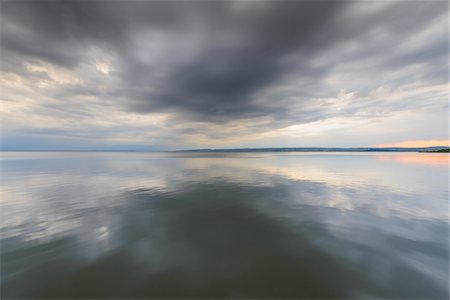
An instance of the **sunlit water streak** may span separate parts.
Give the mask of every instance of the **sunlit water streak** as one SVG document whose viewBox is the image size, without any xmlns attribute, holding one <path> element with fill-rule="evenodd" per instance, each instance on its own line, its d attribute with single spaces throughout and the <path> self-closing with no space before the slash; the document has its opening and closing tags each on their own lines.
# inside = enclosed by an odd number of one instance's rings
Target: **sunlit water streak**
<svg viewBox="0 0 450 300">
<path fill-rule="evenodd" d="M 324 298 L 448 298 L 449 262 L 448 195 L 448 154 L 419 153 L 101 153 L 1 153 L 1 298 Z"/>
</svg>

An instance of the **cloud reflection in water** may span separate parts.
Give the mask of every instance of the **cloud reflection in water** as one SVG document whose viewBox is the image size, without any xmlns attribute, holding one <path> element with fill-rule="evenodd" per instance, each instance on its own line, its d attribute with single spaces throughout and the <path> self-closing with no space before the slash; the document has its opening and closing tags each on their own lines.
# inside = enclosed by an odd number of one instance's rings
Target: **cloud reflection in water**
<svg viewBox="0 0 450 300">
<path fill-rule="evenodd" d="M 26 297 L 43 298 L 336 298 L 358 297 L 403 298 L 443 298 L 448 296 L 448 238 L 446 169 L 434 164 L 392 164 L 392 160 L 380 159 L 375 155 L 334 154 L 330 155 L 272 153 L 258 154 L 224 154 L 72 153 L 59 154 L 34 153 L 30 154 L 6 154 L 2 162 L 2 296 L 8 298 Z"/>
</svg>

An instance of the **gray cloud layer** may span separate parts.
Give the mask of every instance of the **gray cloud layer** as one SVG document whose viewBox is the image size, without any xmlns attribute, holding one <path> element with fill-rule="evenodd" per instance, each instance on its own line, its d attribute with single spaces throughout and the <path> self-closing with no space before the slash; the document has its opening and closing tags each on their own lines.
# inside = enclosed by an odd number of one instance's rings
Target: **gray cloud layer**
<svg viewBox="0 0 450 300">
<path fill-rule="evenodd" d="M 364 116 L 415 107 L 424 101 L 418 97 L 387 102 L 377 97 L 370 97 L 380 86 L 393 91 L 411 84 L 434 85 L 447 83 L 448 44 L 445 25 L 448 5 L 446 1 L 357 2 L 353 1 L 81 1 L 23 1 L 2 2 L 2 70 L 29 78 L 49 76 L 44 72 L 30 72 L 23 63 L 44 62 L 82 74 L 82 66 L 93 59 L 93 49 L 99 49 L 95 60 L 103 59 L 103 54 L 108 57 L 112 65 L 108 82 L 93 77 L 83 83 L 65 86 L 47 93 L 46 96 L 68 102 L 82 96 L 93 96 L 106 103 L 111 100 L 125 111 L 142 114 L 165 112 L 176 114 L 181 120 L 223 124 L 242 119 L 271 118 L 265 129 L 312 122 L 338 116 Z M 358 96 L 338 98 L 344 90 Z M 187 126 L 182 132 L 198 131 Z M 254 126 L 249 126 L 247 130 L 255 130 Z M 436 105 L 436 100 L 428 105 Z"/>
</svg>

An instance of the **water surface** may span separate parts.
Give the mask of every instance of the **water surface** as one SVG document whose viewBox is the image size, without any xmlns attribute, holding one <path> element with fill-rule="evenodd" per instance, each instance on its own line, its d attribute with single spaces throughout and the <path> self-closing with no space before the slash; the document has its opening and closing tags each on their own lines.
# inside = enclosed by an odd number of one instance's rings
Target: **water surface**
<svg viewBox="0 0 450 300">
<path fill-rule="evenodd" d="M 335 298 L 436 298 L 447 299 L 449 295 L 448 154 L 420 153 L 64 153 L 1 153 L 1 298 Z"/>
</svg>

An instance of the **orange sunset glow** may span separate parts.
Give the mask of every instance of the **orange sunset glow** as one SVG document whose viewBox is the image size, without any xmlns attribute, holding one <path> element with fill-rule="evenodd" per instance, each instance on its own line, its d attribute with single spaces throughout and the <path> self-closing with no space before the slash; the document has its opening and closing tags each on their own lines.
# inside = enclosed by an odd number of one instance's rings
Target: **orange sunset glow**
<svg viewBox="0 0 450 300">
<path fill-rule="evenodd" d="M 378 159 L 383 160 L 387 160 L 401 163 L 405 164 L 409 164 L 432 165 L 448 165 L 449 161 L 449 155 L 443 154 L 438 155 L 434 154 L 428 155 L 424 153 L 423 155 L 412 154 L 398 155 L 385 155 L 377 156 Z"/>
<path fill-rule="evenodd" d="M 396 143 L 384 144 L 379 144 L 375 146 L 377 147 L 422 147 L 443 146 L 450 146 L 450 140 L 443 139 L 441 140 L 420 140 L 404 141 Z"/>
</svg>

